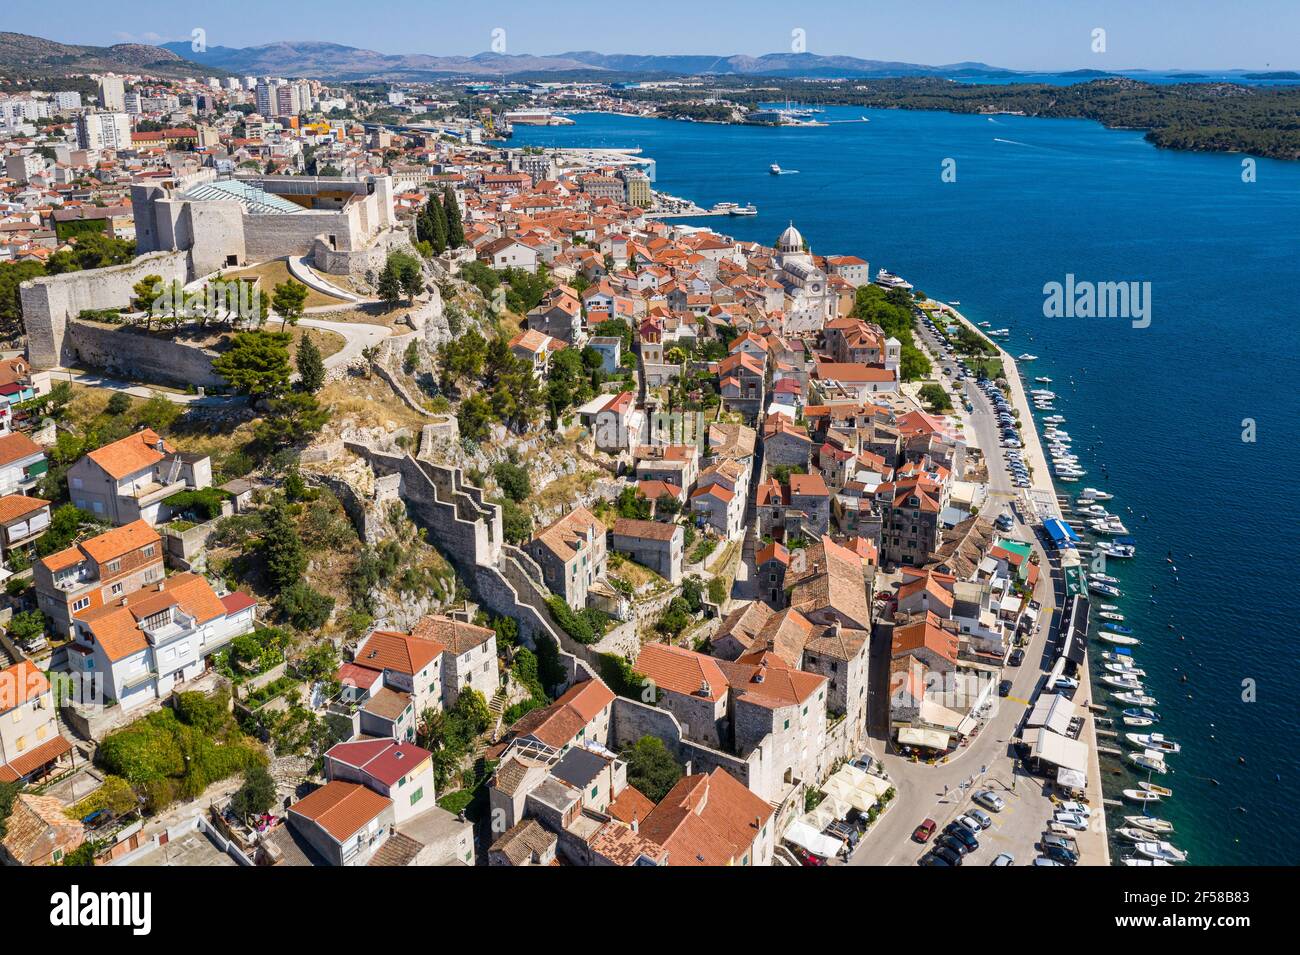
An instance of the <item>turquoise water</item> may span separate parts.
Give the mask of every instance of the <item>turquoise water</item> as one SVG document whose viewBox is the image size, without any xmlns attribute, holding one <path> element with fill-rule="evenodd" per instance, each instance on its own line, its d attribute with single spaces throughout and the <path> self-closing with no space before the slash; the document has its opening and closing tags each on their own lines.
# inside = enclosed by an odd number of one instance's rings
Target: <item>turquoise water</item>
<svg viewBox="0 0 1300 955">
<path fill-rule="evenodd" d="M 1143 642 L 1135 651 L 1170 736 L 1184 745 L 1163 782 L 1176 794 L 1157 808 L 1177 825 L 1175 841 L 1198 864 L 1293 864 L 1300 860 L 1291 806 L 1297 773 L 1297 656 L 1294 629 L 1296 536 L 1298 343 L 1294 295 L 1300 288 L 1300 165 L 1259 159 L 1254 184 L 1242 182 L 1242 157 L 1156 150 L 1136 131 L 1109 131 L 1094 122 L 833 108 L 818 118 L 871 120 L 802 129 L 764 129 L 584 114 L 570 127 L 518 128 L 513 145 L 638 146 L 657 161 L 659 189 L 700 202 L 754 202 L 759 216 L 698 220 L 737 238 L 769 242 L 793 219 L 816 253 L 854 253 L 903 276 L 936 299 L 960 300 L 964 315 L 1013 330 L 1006 349 L 1040 356 L 1025 370 L 1053 377 L 1058 409 L 1089 474 L 1077 486 L 1104 487 L 1140 545 L 1137 559 L 1109 563 L 1127 595 L 1119 603 Z M 1069 273 L 1084 281 L 1151 281 L 1152 321 L 1144 330 L 1120 318 L 1043 318 L 1043 285 Z M 1108 758 L 1102 768 L 1111 794 L 1137 779 Z M 956 160 L 957 182 L 940 181 L 944 159 Z M 1255 419 L 1257 441 L 1241 440 L 1245 418 Z M 1254 702 L 1244 701 L 1243 681 L 1254 681 Z M 798 175 L 770 176 L 772 161 Z"/>
</svg>

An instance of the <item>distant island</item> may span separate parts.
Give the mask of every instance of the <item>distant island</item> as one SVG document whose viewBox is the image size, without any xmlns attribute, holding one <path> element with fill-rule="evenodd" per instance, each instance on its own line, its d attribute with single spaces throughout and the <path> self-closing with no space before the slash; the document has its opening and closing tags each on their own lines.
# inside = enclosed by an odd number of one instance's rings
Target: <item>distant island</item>
<svg viewBox="0 0 1300 955">
<path fill-rule="evenodd" d="M 1160 148 L 1215 152 L 1242 152 L 1275 159 L 1300 160 L 1300 86 L 1260 87 L 1222 82 L 1159 85 L 1121 77 L 1108 77 L 1070 86 L 1037 83 L 971 84 L 931 77 L 909 77 L 832 83 L 765 78 L 761 81 L 719 83 L 710 90 L 710 104 L 692 104 L 699 92 L 659 90 L 620 90 L 619 96 L 634 101 L 655 103 L 663 117 L 743 123 L 743 113 L 761 104 L 787 100 L 807 106 L 843 105 L 985 114 L 1012 113 L 1035 117 L 1092 119 L 1110 128 L 1146 130 L 1146 138 Z M 719 99 L 742 109 L 730 111 Z"/>
</svg>

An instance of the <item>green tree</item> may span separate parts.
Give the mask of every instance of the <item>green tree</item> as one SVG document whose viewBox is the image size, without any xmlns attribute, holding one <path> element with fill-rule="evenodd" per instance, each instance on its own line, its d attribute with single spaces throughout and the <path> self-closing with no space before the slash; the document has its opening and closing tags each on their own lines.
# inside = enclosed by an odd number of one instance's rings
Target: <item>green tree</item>
<svg viewBox="0 0 1300 955">
<path fill-rule="evenodd" d="M 295 524 L 286 504 L 282 498 L 276 498 L 267 508 L 264 518 L 265 529 L 259 545 L 259 549 L 265 563 L 268 576 L 276 587 L 283 590 L 298 582 L 307 568 L 307 557 Z"/>
<path fill-rule="evenodd" d="M 259 816 L 269 811 L 277 803 L 277 794 L 275 781 L 264 766 L 256 765 L 245 770 L 243 784 L 231 797 L 230 807 L 240 818 Z"/>
<path fill-rule="evenodd" d="M 154 393 L 141 407 L 137 415 L 137 419 L 140 423 L 153 430 L 160 433 L 166 433 L 173 425 L 182 413 L 182 407 L 159 393 Z"/>
<path fill-rule="evenodd" d="M 281 591 L 277 603 L 280 613 L 299 631 L 312 631 L 320 629 L 328 620 L 335 604 L 334 598 L 326 596 L 302 581 L 299 581 Z"/>
<path fill-rule="evenodd" d="M 124 414 L 130 410 L 133 404 L 132 398 L 128 393 L 119 391 L 112 394 L 109 399 L 105 407 L 105 413 L 112 416 L 119 416 Z"/>
<path fill-rule="evenodd" d="M 296 326 L 303 313 L 305 304 L 309 291 L 307 286 L 289 278 L 286 282 L 277 284 L 273 289 L 272 302 L 272 307 L 282 320 L 281 332 L 290 324 Z"/>
<path fill-rule="evenodd" d="M 620 754 L 627 765 L 627 780 L 629 785 L 633 786 L 656 804 L 663 800 L 683 775 L 683 769 L 673 758 L 660 738 L 652 736 L 643 736 L 634 744 L 623 749 Z"/>
<path fill-rule="evenodd" d="M 302 388 L 309 393 L 315 394 L 323 386 L 325 379 L 325 369 L 322 355 L 309 332 L 304 336 L 299 345 L 296 356 L 296 364 Z"/>
<path fill-rule="evenodd" d="M 462 402 L 457 414 L 458 428 L 461 437 L 471 441 L 482 441 L 488 436 L 493 418 L 491 406 L 485 399 L 473 393 Z"/>
<path fill-rule="evenodd" d="M 380 300 L 390 309 L 396 306 L 402 296 L 402 285 L 400 275 L 391 260 L 385 264 L 380 274 L 377 285 L 377 293 Z"/>
<path fill-rule="evenodd" d="M 450 248 L 457 248 L 465 244 L 465 236 L 460 209 L 453 188 L 449 184 L 444 187 L 442 207 L 445 213 L 447 229 L 447 241 Z"/>
<path fill-rule="evenodd" d="M 512 501 L 521 502 L 531 495 L 532 491 L 530 478 L 527 469 L 511 461 L 501 461 L 494 466 L 493 472 L 499 487 Z"/>
<path fill-rule="evenodd" d="M 289 333 L 255 330 L 237 333 L 227 351 L 212 362 L 212 368 L 239 391 L 255 398 L 278 396 L 288 389 L 291 370 L 288 347 L 291 340 Z"/>
<path fill-rule="evenodd" d="M 271 399 L 268 403 L 267 413 L 254 428 L 254 437 L 262 445 L 269 448 L 285 448 L 305 442 L 317 433 L 329 419 L 329 411 L 320 405 L 314 396 L 306 392 L 291 392 L 283 397 Z"/>
</svg>

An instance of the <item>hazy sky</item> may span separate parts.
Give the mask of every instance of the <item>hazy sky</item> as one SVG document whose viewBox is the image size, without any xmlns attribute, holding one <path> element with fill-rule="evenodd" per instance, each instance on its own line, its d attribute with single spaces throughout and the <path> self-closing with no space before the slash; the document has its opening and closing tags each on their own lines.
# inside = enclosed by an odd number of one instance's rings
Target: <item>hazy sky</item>
<svg viewBox="0 0 1300 955">
<path fill-rule="evenodd" d="M 206 29 L 208 44 L 240 47 L 282 40 L 324 40 L 390 53 L 471 54 L 490 49 L 493 29 L 503 28 L 507 53 L 549 53 L 588 49 L 609 53 L 757 54 L 789 51 L 793 29 L 805 31 L 808 52 L 934 64 L 973 60 L 1015 69 L 1288 69 L 1300 67 L 1300 0 L 799 0 L 656 0 L 646 3 L 623 0 L 438 0 L 317 0 L 310 4 L 284 0 L 223 0 L 201 4 L 159 0 L 71 0 L 51 5 L 15 1 L 6 5 L 2 28 L 74 43 L 157 42 L 189 38 L 194 27 Z M 1105 52 L 1093 52 L 1093 30 L 1105 29 Z"/>
</svg>

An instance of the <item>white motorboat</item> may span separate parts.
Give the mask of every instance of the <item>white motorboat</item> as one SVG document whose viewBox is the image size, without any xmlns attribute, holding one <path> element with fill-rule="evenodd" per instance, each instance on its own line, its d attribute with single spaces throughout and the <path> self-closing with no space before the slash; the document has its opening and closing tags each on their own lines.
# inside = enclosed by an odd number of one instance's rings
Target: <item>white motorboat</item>
<svg viewBox="0 0 1300 955">
<path fill-rule="evenodd" d="M 1118 622 L 1122 622 L 1125 618 L 1123 614 L 1110 611 L 1100 611 L 1099 616 L 1106 619 Z"/>
<path fill-rule="evenodd" d="M 770 173 L 774 175 L 780 175 L 782 172 L 782 170 L 778 163 L 772 163 L 769 168 Z"/>
<path fill-rule="evenodd" d="M 1150 792 L 1144 789 L 1123 789 L 1122 795 L 1131 801 L 1141 803 L 1152 803 L 1160 801 L 1161 797 L 1159 794 Z"/>
<path fill-rule="evenodd" d="M 1134 843 L 1151 840 L 1152 831 L 1142 829 L 1135 827 L 1119 827 L 1114 830 L 1117 835 Z"/>
<path fill-rule="evenodd" d="M 1088 586 L 1090 591 L 1108 596 L 1117 597 L 1122 597 L 1122 592 L 1113 586 L 1102 582 L 1090 581 Z"/>
<path fill-rule="evenodd" d="M 1100 604 L 1099 609 L 1106 611 L 1116 611 L 1120 609 L 1118 605 L 1110 604 Z"/>
<path fill-rule="evenodd" d="M 1019 355 L 1017 360 L 1022 361 L 1032 361 L 1037 360 L 1037 356 L 1032 354 L 1024 353 Z"/>
<path fill-rule="evenodd" d="M 1134 848 L 1140 855 L 1158 862 L 1177 863 L 1186 862 L 1188 853 L 1178 849 L 1167 841 L 1138 842 Z"/>
<path fill-rule="evenodd" d="M 1045 418 L 1043 420 L 1048 423 L 1055 424 L 1065 423 L 1067 419 L 1062 415 L 1056 414 Z"/>
<path fill-rule="evenodd" d="M 1166 787 L 1149 782 L 1139 782 L 1139 787 L 1144 790 L 1166 798 L 1171 798 L 1173 794 L 1172 790 Z"/>
<path fill-rule="evenodd" d="M 1114 694 L 1114 699 L 1121 703 L 1131 704 L 1137 706 L 1154 706 L 1159 705 L 1158 701 L 1152 696 L 1134 691 L 1127 691 Z"/>
<path fill-rule="evenodd" d="M 1121 582 L 1117 578 L 1098 572 L 1088 573 L 1089 580 L 1113 585 L 1117 585 Z"/>
<path fill-rule="evenodd" d="M 1174 831 L 1174 823 L 1165 820 L 1148 816 L 1126 816 L 1124 820 L 1134 827 L 1154 833 L 1167 833 Z"/>
<path fill-rule="evenodd" d="M 1163 774 L 1168 773 L 1168 767 L 1163 758 L 1163 754 L 1156 750 L 1145 750 L 1141 752 L 1132 752 L 1127 754 L 1128 760 L 1140 769 Z"/>
<path fill-rule="evenodd" d="M 1107 557 L 1119 559 L 1127 559 L 1135 556 L 1135 546 L 1126 544 L 1120 544 L 1113 542 L 1104 542 L 1100 547 L 1099 552 Z"/>
<path fill-rule="evenodd" d="M 1119 646 L 1134 646 L 1140 643 L 1140 639 L 1127 635 L 1102 632 L 1097 634 L 1097 638 L 1108 643 Z"/>
<path fill-rule="evenodd" d="M 1137 728 L 1145 728 L 1155 725 L 1155 721 L 1149 718 L 1139 717 L 1123 716 L 1123 721 L 1126 726 Z"/>
<path fill-rule="evenodd" d="M 1139 717 L 1148 718 L 1154 722 L 1159 722 L 1160 718 L 1158 713 L 1149 708 L 1141 707 L 1142 708 L 1127 709 L 1123 711 L 1124 715 L 1130 717 Z"/>
<path fill-rule="evenodd" d="M 1146 675 L 1145 671 L 1130 664 L 1114 662 L 1104 664 L 1105 669 L 1109 672 L 1116 674 L 1122 677 L 1130 677 L 1135 679 Z"/>
<path fill-rule="evenodd" d="M 1140 692 L 1145 689 L 1144 685 L 1134 677 L 1117 675 L 1108 673 L 1100 676 L 1100 681 L 1107 686 L 1118 690 Z"/>
<path fill-rule="evenodd" d="M 1126 856 L 1121 860 L 1124 865 L 1129 867 L 1150 866 L 1167 866 L 1172 864 L 1162 860 L 1156 860 L 1134 856 Z"/>
<path fill-rule="evenodd" d="M 1065 482 L 1072 483 L 1079 481 L 1079 475 L 1071 474 L 1058 474 L 1057 479 Z"/>
<path fill-rule="evenodd" d="M 1083 490 L 1082 495 L 1094 499 L 1103 501 L 1113 499 L 1113 494 L 1094 488 L 1089 487 Z"/>
<path fill-rule="evenodd" d="M 1178 754 L 1181 750 L 1181 745 L 1159 733 L 1140 734 L 1130 733 L 1125 735 L 1125 739 L 1132 745 L 1150 750 L 1154 750 L 1166 754 Z"/>
</svg>

